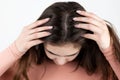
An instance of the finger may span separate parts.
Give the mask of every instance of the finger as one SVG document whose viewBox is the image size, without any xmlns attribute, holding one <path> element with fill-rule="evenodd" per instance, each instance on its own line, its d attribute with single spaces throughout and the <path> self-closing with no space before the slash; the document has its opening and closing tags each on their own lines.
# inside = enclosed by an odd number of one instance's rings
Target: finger
<svg viewBox="0 0 120 80">
<path fill-rule="evenodd" d="M 46 19 L 39 20 L 33 23 L 28 26 L 28 29 L 32 29 L 45 23 L 49 21 L 50 18 L 44 18 Z"/>
<path fill-rule="evenodd" d="M 30 47 L 43 43 L 45 41 L 39 40 L 34 40 L 30 42 L 29 45 Z"/>
<path fill-rule="evenodd" d="M 90 39 L 96 41 L 97 39 L 96 35 L 92 34 L 85 34 L 81 36 L 84 37 L 88 39 Z"/>
<path fill-rule="evenodd" d="M 79 10 L 75 11 L 79 14 L 84 16 L 93 18 L 101 22 L 101 23 L 105 23 L 104 20 L 97 16 L 96 14 L 89 12 Z"/>
<path fill-rule="evenodd" d="M 98 21 L 94 19 L 86 17 L 74 17 L 76 18 L 72 18 L 76 21 L 80 21 L 92 24 L 100 28 L 102 27 L 100 26 L 105 26 Z"/>
<path fill-rule="evenodd" d="M 89 30 L 95 33 L 101 33 L 102 31 L 100 28 L 95 26 L 96 25 L 88 24 L 79 24 L 75 25 L 76 28 L 80 28 L 84 29 Z"/>
<path fill-rule="evenodd" d="M 45 27 L 40 27 L 33 29 L 30 31 L 28 32 L 31 34 L 36 33 L 41 31 L 48 30 L 54 28 L 51 26 L 43 26 Z"/>
<path fill-rule="evenodd" d="M 51 35 L 51 33 L 49 32 L 38 32 L 40 33 L 35 33 L 29 36 L 29 40 L 32 40 L 37 39 Z"/>
</svg>

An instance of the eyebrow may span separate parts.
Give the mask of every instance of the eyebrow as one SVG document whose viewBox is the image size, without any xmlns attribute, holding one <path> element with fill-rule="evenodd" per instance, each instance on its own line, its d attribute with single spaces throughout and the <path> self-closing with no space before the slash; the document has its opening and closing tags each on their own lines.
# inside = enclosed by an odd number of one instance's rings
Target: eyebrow
<svg viewBox="0 0 120 80">
<path fill-rule="evenodd" d="M 63 55 L 66 57 L 74 56 L 74 55 L 78 54 L 79 51 L 78 51 L 73 54 L 67 55 Z M 62 56 L 57 54 L 56 54 L 52 52 L 47 49 L 46 50 L 51 54 L 57 56 Z"/>
</svg>

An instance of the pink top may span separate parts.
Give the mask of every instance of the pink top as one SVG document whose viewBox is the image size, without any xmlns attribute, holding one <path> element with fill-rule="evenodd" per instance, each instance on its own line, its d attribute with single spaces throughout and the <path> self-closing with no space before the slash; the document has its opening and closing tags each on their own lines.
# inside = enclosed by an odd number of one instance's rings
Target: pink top
<svg viewBox="0 0 120 80">
<path fill-rule="evenodd" d="M 32 65 L 28 73 L 29 79 L 32 80 L 100 80 L 101 76 L 100 73 L 96 73 L 92 75 L 88 75 L 85 70 L 81 67 L 79 67 L 79 69 L 75 71 L 72 71 L 76 68 L 75 67 L 74 63 L 68 63 L 62 66 L 57 66 L 57 65 L 53 63 L 45 62 L 44 64 L 40 65 Z M 18 50 L 16 47 L 15 42 L 14 43 L 10 45 L 10 46 L 0 53 L 0 80 L 12 80 L 13 76 L 15 70 L 13 66 L 12 68 L 13 65 L 22 55 Z M 120 64 L 117 59 L 113 56 L 113 52 L 111 47 L 109 47 L 109 48 L 102 52 L 106 53 L 105 54 L 106 59 L 107 59 L 111 66 L 118 78 L 120 80 Z M 43 74 L 43 73 L 45 73 L 44 77 Z"/>
</svg>

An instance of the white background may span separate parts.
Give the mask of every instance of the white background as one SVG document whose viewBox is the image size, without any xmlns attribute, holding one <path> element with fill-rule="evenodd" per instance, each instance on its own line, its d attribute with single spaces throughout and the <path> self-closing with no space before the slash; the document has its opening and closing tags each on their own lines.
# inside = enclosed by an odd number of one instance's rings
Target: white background
<svg viewBox="0 0 120 80">
<path fill-rule="evenodd" d="M 69 1 L 67 0 L 0 0 L 0 51 L 5 48 L 9 45 L 17 38 L 21 31 L 23 27 L 35 21 L 40 15 L 44 10 L 44 9 L 52 4 L 52 3 L 60 1 Z M 82 6 L 84 6 L 87 11 L 92 12 L 93 12 L 102 18 L 111 22 L 115 27 L 115 29 L 118 35 L 120 36 L 120 18 L 120 8 L 119 10 L 120 4 L 120 0 L 68 0 L 71 1 L 75 1 L 79 2 Z"/>
</svg>

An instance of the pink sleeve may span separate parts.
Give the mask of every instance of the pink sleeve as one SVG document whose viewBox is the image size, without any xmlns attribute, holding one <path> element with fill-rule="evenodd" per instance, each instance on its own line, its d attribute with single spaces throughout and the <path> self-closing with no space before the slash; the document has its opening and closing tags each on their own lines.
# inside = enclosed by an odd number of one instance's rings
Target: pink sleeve
<svg viewBox="0 0 120 80">
<path fill-rule="evenodd" d="M 2 74 L 10 68 L 22 55 L 18 50 L 15 44 L 15 42 L 13 43 L 7 48 L 1 52 L 0 53 L 0 76 L 2 76 Z"/>
<path fill-rule="evenodd" d="M 109 48 L 101 52 L 105 53 L 104 54 L 104 55 L 111 66 L 113 70 L 118 78 L 120 80 L 120 63 L 115 56 L 113 46 L 110 46 Z"/>
</svg>

